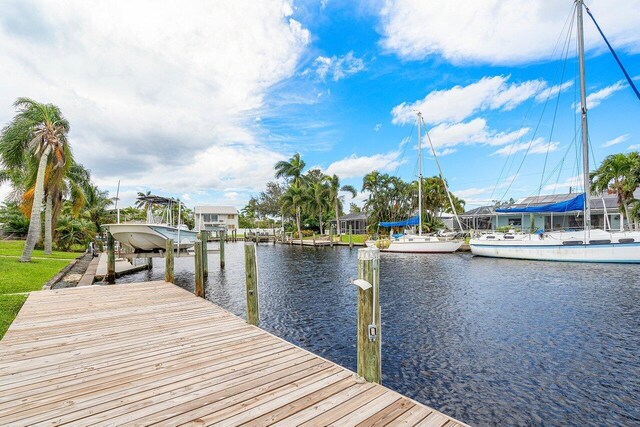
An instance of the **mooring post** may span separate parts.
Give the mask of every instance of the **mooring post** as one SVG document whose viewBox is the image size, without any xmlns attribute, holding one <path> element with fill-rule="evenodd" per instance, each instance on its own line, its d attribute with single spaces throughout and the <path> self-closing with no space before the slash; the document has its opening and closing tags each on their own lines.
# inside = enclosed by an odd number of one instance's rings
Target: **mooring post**
<svg viewBox="0 0 640 427">
<path fill-rule="evenodd" d="M 358 283 L 357 334 L 357 374 L 370 382 L 381 383 L 381 338 L 379 272 L 380 258 L 379 248 L 363 248 L 358 250 L 358 278 L 365 282 Z"/>
<path fill-rule="evenodd" d="M 170 283 L 174 283 L 174 242 L 171 238 L 166 240 L 165 259 L 165 281 Z"/>
<path fill-rule="evenodd" d="M 147 257 L 147 268 L 148 270 L 152 270 L 153 268 L 153 258 L 151 257 Z"/>
<path fill-rule="evenodd" d="M 312 238 L 313 246 L 316 247 L 316 242 L 315 231 L 312 236 Z"/>
<path fill-rule="evenodd" d="M 197 239 L 196 238 L 194 246 L 195 256 L 195 286 L 194 291 L 195 295 L 204 298 L 204 279 L 202 263 L 203 262 L 203 258 L 202 254 L 203 250 L 203 245 L 201 240 Z"/>
<path fill-rule="evenodd" d="M 352 249 L 353 247 L 352 227 L 352 226 L 350 223 L 349 228 L 349 248 Z"/>
<path fill-rule="evenodd" d="M 111 233 L 107 231 L 107 272 L 106 279 L 109 284 L 115 284 L 115 277 L 116 273 L 115 266 L 115 242 L 113 237 Z"/>
<path fill-rule="evenodd" d="M 246 287 L 247 309 L 247 323 L 258 326 L 259 320 L 258 295 L 258 275 L 256 253 L 256 245 L 253 243 L 245 243 L 245 267 Z"/>
<path fill-rule="evenodd" d="M 202 256 L 202 261 L 203 277 L 208 277 L 208 244 L 209 232 L 205 230 L 201 232 L 201 237 L 203 249 Z"/>
<path fill-rule="evenodd" d="M 221 235 L 219 247 L 220 264 L 220 268 L 223 269 L 225 268 L 225 241 L 226 235 L 225 231 L 221 231 Z"/>
<path fill-rule="evenodd" d="M 333 239 L 333 229 L 330 225 L 329 227 L 329 233 L 330 247 L 333 247 L 334 244 Z"/>
</svg>

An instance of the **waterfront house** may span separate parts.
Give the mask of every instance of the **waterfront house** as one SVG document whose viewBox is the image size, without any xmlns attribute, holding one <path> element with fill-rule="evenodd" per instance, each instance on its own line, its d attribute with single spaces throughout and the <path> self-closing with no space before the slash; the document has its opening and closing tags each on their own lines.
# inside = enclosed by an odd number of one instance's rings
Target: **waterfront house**
<svg viewBox="0 0 640 427">
<path fill-rule="evenodd" d="M 465 212 L 459 217 L 465 229 L 483 230 L 510 229 L 526 231 L 543 229 L 547 231 L 577 228 L 583 228 L 583 212 L 522 214 L 503 212 L 497 214 L 495 206 L 482 206 Z M 622 230 L 625 226 L 625 222 L 619 211 L 616 196 L 607 194 L 600 196 L 593 196 L 590 200 L 592 227 L 609 230 Z M 565 194 L 532 196 L 521 199 L 511 205 L 499 207 L 522 208 L 561 202 L 574 198 L 578 194 L 572 193 Z M 635 196 L 640 198 L 640 193 Z"/>
<path fill-rule="evenodd" d="M 237 230 L 239 225 L 238 211 L 235 207 L 229 206 L 195 206 L 194 213 L 195 228 L 197 232 L 202 230 L 213 231 L 225 230 L 229 233 L 234 230 Z"/>
<path fill-rule="evenodd" d="M 349 213 L 344 215 L 340 217 L 340 229 L 342 233 L 348 233 L 350 225 L 352 228 L 352 234 L 367 234 L 367 217 L 366 213 L 360 212 L 362 213 Z M 330 226 L 336 229 L 336 221 L 337 220 L 333 219 L 329 221 Z"/>
</svg>

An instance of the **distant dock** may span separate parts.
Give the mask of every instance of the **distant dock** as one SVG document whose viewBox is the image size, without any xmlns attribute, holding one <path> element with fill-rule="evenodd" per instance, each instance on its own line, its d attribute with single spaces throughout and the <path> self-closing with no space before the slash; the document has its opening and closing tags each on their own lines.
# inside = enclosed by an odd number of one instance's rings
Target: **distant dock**
<svg viewBox="0 0 640 427">
<path fill-rule="evenodd" d="M 161 281 L 111 286 L 90 286 L 32 293 L 0 344 L 0 425 L 64 424 L 79 425 L 163 424 L 282 425 L 416 425 L 456 427 L 464 424 L 380 385 L 363 382 L 350 371 L 250 325 L 221 308 L 172 284 Z"/>
</svg>

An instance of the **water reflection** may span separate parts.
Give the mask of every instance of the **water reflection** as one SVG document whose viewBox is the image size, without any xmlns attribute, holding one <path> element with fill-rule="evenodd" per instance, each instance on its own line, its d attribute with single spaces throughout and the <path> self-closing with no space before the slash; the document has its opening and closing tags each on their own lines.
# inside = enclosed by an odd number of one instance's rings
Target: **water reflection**
<svg viewBox="0 0 640 427">
<path fill-rule="evenodd" d="M 383 384 L 464 421 L 478 425 L 627 425 L 640 424 L 640 337 L 640 290 L 636 266 L 551 263 L 474 258 L 467 254 L 422 256 L 384 253 L 381 265 L 381 292 L 383 355 Z M 356 369 L 355 336 L 356 290 L 348 281 L 356 276 L 356 251 L 347 248 L 321 249 L 264 245 L 258 246 L 261 326 L 272 333 L 349 368 Z M 245 312 L 243 244 L 226 244 L 226 270 L 219 271 L 217 255 L 209 255 L 210 271 L 205 287 L 208 299 L 243 317 Z M 177 258 L 175 263 L 177 284 L 193 291 L 193 258 Z M 154 270 L 119 279 L 123 281 L 155 280 L 164 278 L 163 261 L 156 260 Z"/>
</svg>

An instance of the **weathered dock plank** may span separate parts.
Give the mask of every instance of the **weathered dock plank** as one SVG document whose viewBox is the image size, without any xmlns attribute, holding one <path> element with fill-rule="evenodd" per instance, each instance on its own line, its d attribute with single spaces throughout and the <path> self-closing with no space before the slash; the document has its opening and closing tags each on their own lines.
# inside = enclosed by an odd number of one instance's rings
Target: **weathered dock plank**
<svg viewBox="0 0 640 427">
<path fill-rule="evenodd" d="M 352 372 L 295 346 L 245 322 L 221 308 L 165 281 L 111 286 L 91 286 L 32 293 L 0 344 L 0 425 L 148 425 L 156 423 L 164 425 L 358 425 L 415 425 L 454 426 L 463 424 L 382 386 L 359 381 Z"/>
</svg>

